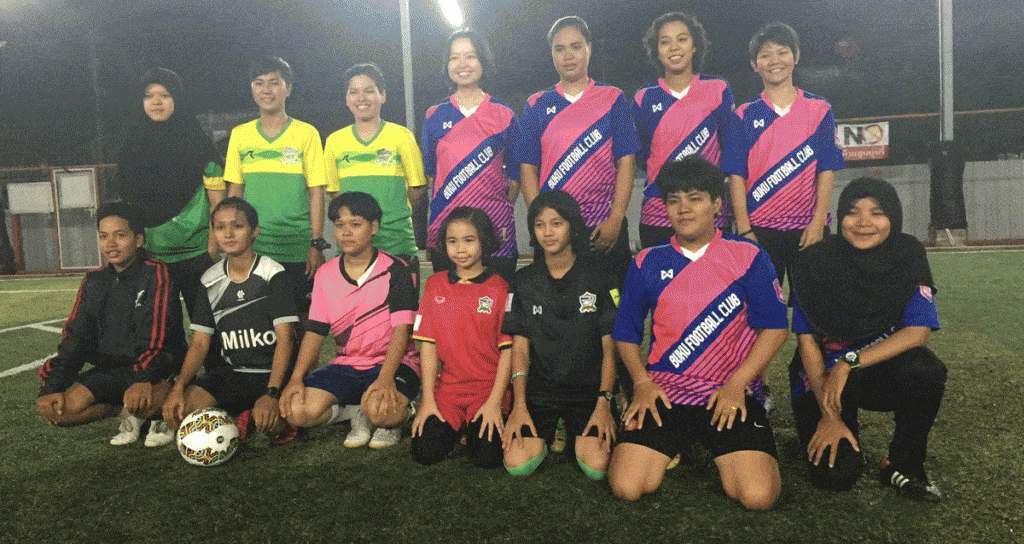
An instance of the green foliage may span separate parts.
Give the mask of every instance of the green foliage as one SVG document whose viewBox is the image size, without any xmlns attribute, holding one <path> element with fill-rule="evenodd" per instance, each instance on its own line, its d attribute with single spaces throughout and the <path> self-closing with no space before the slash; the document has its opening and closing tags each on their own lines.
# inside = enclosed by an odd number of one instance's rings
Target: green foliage
<svg viewBox="0 0 1024 544">
<path fill-rule="evenodd" d="M 187 465 L 172 447 L 150 450 L 139 443 L 121 449 L 107 445 L 117 422 L 107 421 L 72 429 L 55 429 L 42 423 L 35 408 L 36 372 L 23 372 L 0 380 L 0 542 L 708 542 L 1008 543 L 1021 541 L 1024 469 L 1021 390 L 1024 374 L 1018 355 L 1024 346 L 1019 330 L 1024 318 L 1024 298 L 1018 285 L 1023 271 L 1020 252 L 930 254 L 939 291 L 936 297 L 944 329 L 932 336 L 932 347 L 950 368 L 945 402 L 932 433 L 928 470 L 947 497 L 938 506 L 912 502 L 879 485 L 873 476 L 886 450 L 892 426 L 890 414 L 862 413 L 862 448 L 870 464 L 862 480 L 847 494 L 813 490 L 806 478 L 788 404 L 785 369 L 795 344 L 792 337 L 777 357 L 770 377 L 779 407 L 773 421 L 781 458 L 783 495 L 769 513 L 746 512 L 723 494 L 713 462 L 706 458 L 668 472 L 660 491 L 633 504 L 613 498 L 606 482 L 592 482 L 581 474 L 571 456 L 552 454 L 531 478 L 512 478 L 502 470 L 485 471 L 474 467 L 458 453 L 439 465 L 424 468 L 410 458 L 408 437 L 391 450 L 347 449 L 341 445 L 348 424 L 316 429 L 290 445 L 273 446 L 262 435 L 249 440 L 230 463 L 207 470 Z M 77 277 L 45 280 L 0 280 L 0 329 L 63 317 L 73 301 Z M 58 337 L 52 332 L 26 329 L 0 334 L 0 372 L 53 353 Z M 37 289 L 72 290 L 49 293 L 10 293 Z"/>
</svg>

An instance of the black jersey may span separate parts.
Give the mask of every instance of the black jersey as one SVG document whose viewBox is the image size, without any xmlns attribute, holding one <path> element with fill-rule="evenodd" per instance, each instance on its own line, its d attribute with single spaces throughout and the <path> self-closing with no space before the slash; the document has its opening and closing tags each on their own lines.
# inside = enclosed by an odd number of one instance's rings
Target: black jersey
<svg viewBox="0 0 1024 544">
<path fill-rule="evenodd" d="M 612 334 L 616 312 L 617 290 L 615 276 L 604 268 L 591 256 L 578 256 L 572 268 L 560 279 L 551 277 L 545 262 L 538 261 L 518 271 L 513 278 L 502 329 L 503 333 L 527 338 L 530 342 L 530 364 L 527 382 L 527 395 L 530 399 L 567 402 L 595 399 L 600 389 L 603 352 L 602 336 Z"/>
<path fill-rule="evenodd" d="M 84 365 L 89 363 L 102 370 L 124 367 L 133 368 L 135 382 L 156 383 L 178 372 L 185 352 L 185 344 L 180 303 L 173 293 L 167 265 L 158 259 L 146 258 L 141 251 L 134 262 L 119 273 L 110 265 L 88 272 L 83 280 L 74 306 L 64 327 L 56 356 L 47 361 L 40 370 L 41 384 L 40 395 L 66 391 Z"/>
<path fill-rule="evenodd" d="M 227 260 L 223 259 L 207 270 L 200 279 L 206 296 L 200 295 L 196 305 L 196 315 L 190 328 L 213 335 L 223 361 L 240 371 L 269 372 L 272 367 L 277 338 L 274 328 L 278 324 L 298 321 L 290 279 L 281 265 L 269 257 L 257 255 L 247 278 L 241 282 L 232 282 L 227 271 Z"/>
</svg>

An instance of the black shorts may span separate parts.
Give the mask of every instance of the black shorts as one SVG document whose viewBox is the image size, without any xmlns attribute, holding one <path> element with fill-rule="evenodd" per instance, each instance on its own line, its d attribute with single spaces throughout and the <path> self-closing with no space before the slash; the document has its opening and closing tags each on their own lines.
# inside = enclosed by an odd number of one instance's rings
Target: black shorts
<svg viewBox="0 0 1024 544">
<path fill-rule="evenodd" d="M 582 436 L 585 429 L 596 407 L 597 398 L 595 394 L 594 400 L 569 402 L 565 401 L 551 401 L 527 399 L 527 409 L 529 413 L 540 438 L 544 439 L 549 445 L 554 439 L 559 419 L 564 420 L 567 436 Z M 585 436 L 599 436 L 599 430 L 593 426 Z M 522 428 L 522 436 L 529 437 L 534 436 L 527 426 Z M 614 404 L 612 410 L 613 422 L 618 420 Z"/>
<path fill-rule="evenodd" d="M 305 386 L 323 390 L 333 395 L 341 405 L 361 405 L 362 396 L 373 382 L 378 378 L 381 368 L 381 364 L 367 370 L 358 370 L 346 365 L 334 364 L 328 364 L 327 366 L 317 369 L 307 375 L 304 380 Z M 404 364 L 400 364 L 395 374 L 396 389 L 409 400 L 413 400 L 418 395 L 420 386 L 420 379 L 412 368 Z"/>
<path fill-rule="evenodd" d="M 134 370 L 128 366 L 109 369 L 94 368 L 79 374 L 74 381 L 85 387 L 94 396 L 96 404 L 122 405 L 125 393 L 129 387 L 136 383 Z"/>
<path fill-rule="evenodd" d="M 625 277 L 628 270 L 633 261 L 633 256 L 629 245 L 628 226 L 628 220 L 623 218 L 622 225 L 615 245 L 606 253 L 595 251 L 594 253 L 600 261 L 602 261 L 609 271 L 615 274 L 617 281 L 616 287 L 621 289 L 625 281 Z M 588 238 L 593 231 L 592 227 L 588 233 Z"/>
<path fill-rule="evenodd" d="M 279 262 L 292 281 L 293 295 L 297 312 L 302 320 L 308 314 L 311 305 L 311 301 L 313 285 L 313 279 L 306 276 L 305 272 L 307 262 Z"/>
<path fill-rule="evenodd" d="M 647 413 L 642 429 L 623 432 L 618 442 L 636 444 L 650 448 L 671 458 L 681 452 L 684 445 L 699 440 L 717 457 L 739 451 L 762 451 L 777 459 L 778 455 L 773 433 L 764 407 L 750 396 L 745 396 L 747 415 L 745 423 L 736 416 L 732 429 L 723 428 L 720 432 L 711 423 L 711 417 L 715 413 L 704 405 L 672 405 L 671 409 L 658 408 L 663 425 L 659 427 Z"/>
<path fill-rule="evenodd" d="M 222 366 L 212 369 L 208 369 L 204 375 L 195 380 L 194 384 L 209 393 L 215 400 L 217 406 L 221 407 L 230 406 L 240 411 L 251 409 L 255 402 L 266 394 L 271 372 L 247 372 L 239 371 L 229 366 Z"/>
</svg>

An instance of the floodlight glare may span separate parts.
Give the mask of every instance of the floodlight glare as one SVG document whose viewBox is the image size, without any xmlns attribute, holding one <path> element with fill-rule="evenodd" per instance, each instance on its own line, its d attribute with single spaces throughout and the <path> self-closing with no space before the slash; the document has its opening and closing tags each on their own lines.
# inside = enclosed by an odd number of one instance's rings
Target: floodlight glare
<svg viewBox="0 0 1024 544">
<path fill-rule="evenodd" d="M 461 10 L 458 4 L 457 0 L 438 0 L 442 12 L 448 23 L 454 28 L 459 28 L 463 26 L 464 18 Z"/>
</svg>

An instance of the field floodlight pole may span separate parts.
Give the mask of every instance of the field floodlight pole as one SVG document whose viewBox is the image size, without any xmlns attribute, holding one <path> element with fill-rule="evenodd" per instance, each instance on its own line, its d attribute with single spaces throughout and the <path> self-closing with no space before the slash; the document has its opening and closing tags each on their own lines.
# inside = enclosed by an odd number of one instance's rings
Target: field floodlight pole
<svg viewBox="0 0 1024 544">
<path fill-rule="evenodd" d="M 403 65 L 403 75 L 405 95 L 405 125 L 413 134 L 417 134 L 414 107 L 413 82 L 413 74 L 411 50 L 411 29 L 409 0 L 399 0 L 401 22 Z"/>
<path fill-rule="evenodd" d="M 940 98 L 941 114 L 940 141 L 952 141 L 954 137 L 953 108 L 953 43 L 952 20 L 952 0 L 937 0 L 938 4 L 939 39 L 940 81 Z"/>
</svg>

